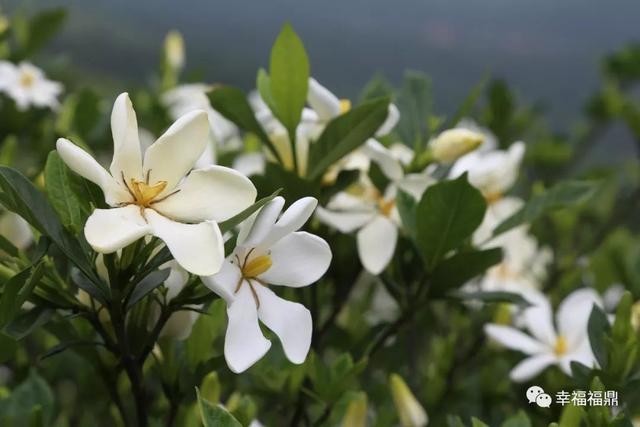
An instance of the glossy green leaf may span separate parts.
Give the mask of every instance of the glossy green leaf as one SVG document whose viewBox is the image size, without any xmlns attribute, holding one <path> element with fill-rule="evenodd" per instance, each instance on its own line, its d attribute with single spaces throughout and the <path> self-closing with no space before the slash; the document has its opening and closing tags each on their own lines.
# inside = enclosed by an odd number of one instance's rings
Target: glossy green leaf
<svg viewBox="0 0 640 427">
<path fill-rule="evenodd" d="M 426 75 L 422 73 L 414 71 L 408 71 L 405 75 L 401 91 L 396 102 L 398 107 L 402 113 L 397 127 L 398 134 L 403 142 L 419 150 L 424 147 L 430 136 L 429 123 L 433 108 L 433 100 L 431 79 Z"/>
<path fill-rule="evenodd" d="M 367 102 L 332 120 L 327 126 L 317 141 L 311 145 L 309 157 L 309 169 L 307 173 L 308 178 L 312 180 L 319 179 L 330 166 L 363 144 L 367 139 L 371 138 L 384 122 L 388 113 L 388 97 Z"/>
<path fill-rule="evenodd" d="M 477 276 L 483 273 L 489 268 L 499 263 L 502 258 L 502 248 L 491 248 L 493 249 L 471 251 L 458 253 L 440 262 L 434 271 L 432 276 L 433 292 L 437 294 L 460 286 Z"/>
<path fill-rule="evenodd" d="M 416 214 L 417 244 L 423 256 L 427 269 L 433 270 L 441 259 L 450 251 L 460 246 L 473 232 L 481 224 L 486 208 L 486 203 L 481 193 L 468 183 L 466 173 L 455 180 L 441 182 L 430 187 L 426 190 L 416 208 Z"/>
<path fill-rule="evenodd" d="M 518 211 L 505 220 L 495 228 L 493 234 L 494 236 L 500 234 L 525 223 L 529 223 L 546 213 L 562 208 L 570 206 L 575 206 L 583 203 L 593 196 L 598 188 L 598 183 L 590 181 L 565 181 L 557 184 L 555 186 L 541 194 L 534 196 Z"/>
<path fill-rule="evenodd" d="M 303 43 L 290 25 L 285 23 L 271 50 L 269 85 L 273 110 L 274 114 L 287 130 L 291 139 L 295 140 L 296 130 L 307 98 L 308 84 L 310 73 L 309 61 Z"/>
<path fill-rule="evenodd" d="M 606 370 L 608 363 L 608 355 L 605 338 L 611 334 L 611 328 L 606 313 L 603 312 L 601 308 L 594 304 L 588 322 L 588 336 L 592 351 L 601 368 Z"/>
<path fill-rule="evenodd" d="M 519 305 L 525 307 L 531 304 L 521 295 L 516 293 L 500 291 L 490 292 L 475 292 L 457 291 L 447 294 L 448 297 L 465 301 L 480 301 L 486 303 L 509 303 Z"/>
<path fill-rule="evenodd" d="M 214 404 L 202 398 L 197 387 L 196 392 L 198 401 L 198 405 L 202 422 L 205 427 L 242 427 L 242 424 L 231 415 L 225 408 L 218 404 Z"/>
<path fill-rule="evenodd" d="M 35 266 L 31 266 L 18 273 L 6 282 L 2 287 L 2 294 L 0 300 L 0 327 L 4 327 L 13 319 L 38 283 L 42 277 L 44 270 L 44 266 L 42 262 L 38 262 Z"/>
<path fill-rule="evenodd" d="M 127 310 L 131 309 L 134 305 L 148 294 L 158 287 L 163 284 L 170 274 L 170 268 L 165 268 L 165 269 L 154 271 L 145 277 L 136 284 L 127 301 L 126 306 Z"/>
<path fill-rule="evenodd" d="M 58 214 L 63 225 L 75 233 L 79 233 L 82 229 L 87 217 L 89 213 L 78 196 L 79 186 L 76 175 L 72 173 L 59 156 L 56 151 L 51 151 L 47 159 L 44 172 L 47 196 L 51 204 Z"/>
</svg>

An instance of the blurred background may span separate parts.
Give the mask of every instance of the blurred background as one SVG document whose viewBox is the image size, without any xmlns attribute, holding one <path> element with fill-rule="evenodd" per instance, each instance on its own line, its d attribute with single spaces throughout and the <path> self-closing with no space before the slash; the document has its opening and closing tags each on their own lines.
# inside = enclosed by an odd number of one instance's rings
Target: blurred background
<svg viewBox="0 0 640 427">
<path fill-rule="evenodd" d="M 398 84 L 405 69 L 416 69 L 432 75 L 437 104 L 444 112 L 451 112 L 486 71 L 497 77 L 504 77 L 525 101 L 541 103 L 555 125 L 577 118 L 585 100 L 598 83 L 599 62 L 603 55 L 640 36 L 640 2 L 636 0 L 614 0 L 605 2 L 592 0 L 547 0 L 525 1 L 501 0 L 468 1 L 434 0 L 326 0 L 322 2 L 291 0 L 250 1 L 174 0 L 25 0 L 8 2 L 7 9 L 24 8 L 30 10 L 62 5 L 70 12 L 64 29 L 45 53 L 72 64 L 80 79 L 98 75 L 103 86 L 143 82 L 158 62 L 162 40 L 168 30 L 175 28 L 184 34 L 187 43 L 188 67 L 194 78 L 237 85 L 246 89 L 253 88 L 257 67 L 267 65 L 270 47 L 282 24 L 289 20 L 304 41 L 312 62 L 312 72 L 322 83 L 343 96 L 354 97 L 375 72 L 381 73 L 393 83 Z"/>
</svg>

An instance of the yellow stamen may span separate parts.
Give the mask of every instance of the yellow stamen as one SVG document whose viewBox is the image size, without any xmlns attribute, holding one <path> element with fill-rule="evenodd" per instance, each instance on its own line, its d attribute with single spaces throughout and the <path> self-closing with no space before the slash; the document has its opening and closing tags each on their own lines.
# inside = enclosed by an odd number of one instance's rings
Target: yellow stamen
<svg viewBox="0 0 640 427">
<path fill-rule="evenodd" d="M 19 82 L 21 86 L 28 88 L 31 87 L 34 83 L 35 79 L 32 73 L 28 72 L 23 72 L 20 76 Z"/>
<path fill-rule="evenodd" d="M 395 206 L 395 199 L 388 200 L 380 199 L 378 202 L 378 207 L 382 215 L 388 217 L 391 215 L 392 211 Z"/>
<path fill-rule="evenodd" d="M 557 356 L 561 356 L 565 354 L 568 350 L 568 345 L 567 340 L 564 336 L 560 335 L 559 335 L 556 340 L 554 351 Z"/>
<path fill-rule="evenodd" d="M 149 207 L 157 196 L 163 192 L 167 185 L 167 181 L 160 181 L 151 186 L 145 182 L 136 180 L 132 178 L 130 181 L 130 187 L 132 194 L 135 199 L 134 203 L 140 206 Z"/>
<path fill-rule="evenodd" d="M 267 271 L 272 265 L 272 261 L 270 255 L 263 255 L 256 257 L 246 263 L 242 268 L 242 273 L 243 277 L 248 278 L 254 278 Z"/>
<path fill-rule="evenodd" d="M 347 99 L 341 99 L 340 102 L 340 111 L 341 113 L 345 113 L 349 111 L 351 108 L 351 101 Z"/>
</svg>

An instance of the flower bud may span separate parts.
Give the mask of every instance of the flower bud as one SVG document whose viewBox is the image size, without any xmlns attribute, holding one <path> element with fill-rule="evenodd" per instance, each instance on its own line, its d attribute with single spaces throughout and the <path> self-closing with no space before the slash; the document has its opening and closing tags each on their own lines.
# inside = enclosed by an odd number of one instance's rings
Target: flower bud
<svg viewBox="0 0 640 427">
<path fill-rule="evenodd" d="M 203 378 L 200 388 L 200 395 L 205 399 L 210 402 L 215 403 L 219 402 L 220 398 L 221 388 L 217 372 L 212 371 Z"/>
<path fill-rule="evenodd" d="M 390 382 L 394 403 L 403 427 L 425 427 L 428 423 L 428 417 L 426 411 L 417 400 L 403 379 L 398 374 L 390 374 Z"/>
<path fill-rule="evenodd" d="M 484 135 L 467 129 L 459 128 L 455 128 L 444 131 L 431 141 L 430 146 L 432 153 L 434 159 L 441 163 L 450 164 L 454 162 L 462 156 L 478 148 L 484 141 Z"/>
<path fill-rule="evenodd" d="M 175 71 L 181 70 L 184 66 L 185 60 L 185 56 L 184 41 L 181 33 L 175 30 L 170 30 L 166 36 L 164 46 L 165 56 L 167 64 Z"/>
<path fill-rule="evenodd" d="M 640 301 L 638 301 L 632 305 L 631 310 L 631 323 L 634 330 L 638 333 L 640 333 Z"/>
<path fill-rule="evenodd" d="M 366 394 L 361 392 L 357 394 L 357 396 L 352 399 L 348 406 L 344 417 L 341 424 L 342 427 L 366 427 L 367 403 L 367 398 Z"/>
</svg>

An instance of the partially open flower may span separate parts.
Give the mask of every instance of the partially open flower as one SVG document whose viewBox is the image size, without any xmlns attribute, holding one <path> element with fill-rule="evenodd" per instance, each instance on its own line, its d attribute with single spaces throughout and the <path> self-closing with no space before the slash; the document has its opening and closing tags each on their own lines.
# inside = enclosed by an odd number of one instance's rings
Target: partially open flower
<svg viewBox="0 0 640 427">
<path fill-rule="evenodd" d="M 252 204 L 256 195 L 255 187 L 245 176 L 229 168 L 214 166 L 190 171 L 207 145 L 209 129 L 206 112 L 194 111 L 180 118 L 154 143 L 142 154 L 140 145 L 136 115 L 127 94 L 121 94 L 115 102 L 111 122 L 114 144 L 114 154 L 109 173 L 86 152 L 66 139 L 58 139 L 57 146 L 58 154 L 72 170 L 101 187 L 110 209 L 96 209 L 87 220 L 84 231 L 87 242 L 99 253 L 112 253 L 147 235 L 153 235 L 163 240 L 178 263 L 193 274 L 208 275 L 218 272 L 224 258 L 223 239 L 217 223 L 235 215 Z"/>
<path fill-rule="evenodd" d="M 308 197 L 296 201 L 280 216 L 285 200 L 281 197 L 276 197 L 242 224 L 233 253 L 226 259 L 220 272 L 212 276 L 202 278 L 205 285 L 226 300 L 229 320 L 226 335 L 224 352 L 227 363 L 233 372 L 243 372 L 265 355 L 272 343 L 264 337 L 259 326 L 259 320 L 280 338 L 286 356 L 291 362 L 299 364 L 304 362 L 311 343 L 312 325 L 311 313 L 302 305 L 282 299 L 269 289 L 270 285 L 286 286 L 295 288 L 309 285 L 318 280 L 326 271 L 331 261 L 331 251 L 327 243 L 319 237 L 305 232 L 296 231 L 308 220 L 318 203 L 314 198 Z"/>
</svg>

